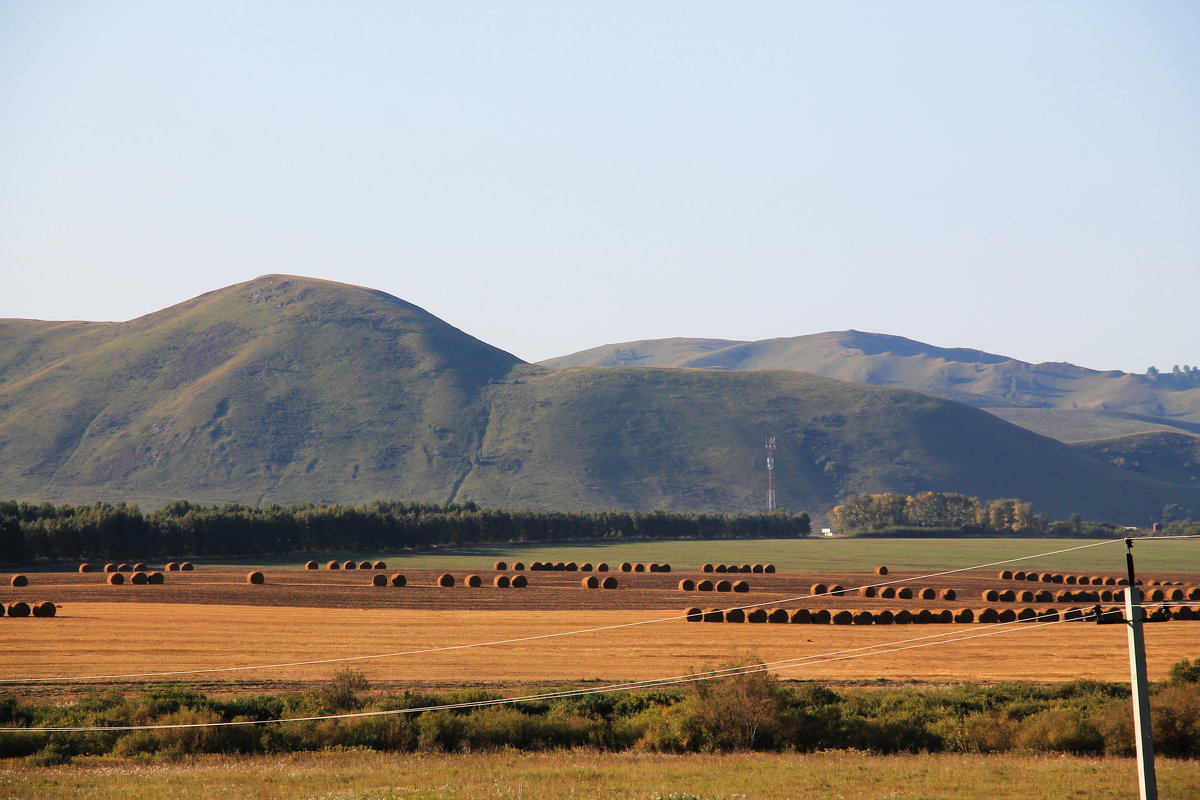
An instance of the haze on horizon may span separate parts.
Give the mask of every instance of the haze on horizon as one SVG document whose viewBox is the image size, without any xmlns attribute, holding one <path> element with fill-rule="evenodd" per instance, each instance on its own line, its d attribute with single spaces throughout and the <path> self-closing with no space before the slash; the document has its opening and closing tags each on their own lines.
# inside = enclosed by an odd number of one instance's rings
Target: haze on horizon
<svg viewBox="0 0 1200 800">
<path fill-rule="evenodd" d="M 854 328 L 1020 358 L 1136 372 L 1200 361 L 1195 312 L 1200 276 L 1200 6 L 1185 3 L 883 2 L 640 3 L 460 2 L 422 6 L 381 2 L 160 4 L 143 0 L 53 3 L 0 2 L 0 317 L 125 320 L 264 273 L 290 273 L 369 286 L 413 302 L 478 338 L 531 362 L 613 342 L 676 336 L 758 339 Z"/>
</svg>

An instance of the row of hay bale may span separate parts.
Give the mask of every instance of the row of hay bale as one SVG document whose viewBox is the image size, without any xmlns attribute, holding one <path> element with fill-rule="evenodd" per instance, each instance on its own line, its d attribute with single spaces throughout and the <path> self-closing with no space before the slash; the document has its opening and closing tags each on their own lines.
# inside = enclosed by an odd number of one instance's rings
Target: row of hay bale
<svg viewBox="0 0 1200 800">
<path fill-rule="evenodd" d="M 377 573 L 371 577 L 371 585 L 378 587 L 392 586 L 395 587 L 403 587 L 408 583 L 405 575 L 399 573 L 393 574 L 390 578 L 383 574 Z"/>
<path fill-rule="evenodd" d="M 32 616 L 34 617 L 47 618 L 56 616 L 57 606 L 49 601 L 42 601 L 32 604 L 22 601 L 14 601 L 6 605 L 0 603 L 0 617 L 6 612 L 9 617 L 20 618 Z"/>
<path fill-rule="evenodd" d="M 862 625 L 925 624 L 1084 621 L 1095 621 L 1093 609 L 1072 609 L 1062 612 L 1054 608 L 1038 609 L 1030 608 L 1012 609 L 980 608 L 899 610 L 793 609 L 776 608 L 732 609 L 702 609 L 693 607 L 684 611 L 687 622 L 710 622 Z M 1113 614 L 1120 615 L 1120 609 L 1108 609 L 1101 612 L 1111 618 Z"/>
<path fill-rule="evenodd" d="M 1054 592 L 1047 590 L 1008 590 L 986 589 L 980 595 L 985 602 L 1019 602 L 1024 603 L 1035 602 L 1039 603 L 1048 602 L 1070 603 L 1093 602 L 1123 602 L 1125 589 L 1077 590 L 1061 590 Z M 1200 600 L 1200 587 L 1191 587 L 1157 588 L 1144 589 L 1143 596 L 1147 602 L 1176 602 L 1188 600 Z"/>
<path fill-rule="evenodd" d="M 678 588 L 683 591 L 720 592 L 734 592 L 745 593 L 750 591 L 749 583 L 743 580 L 734 581 L 724 580 L 712 581 L 707 579 L 698 581 L 690 579 L 685 579 L 678 582 Z"/>
<path fill-rule="evenodd" d="M 151 571 L 145 562 L 138 562 L 134 564 L 109 562 L 105 564 L 99 571 L 107 573 L 141 572 L 145 573 Z M 164 571 L 194 571 L 194 566 L 191 562 L 185 561 L 183 562 L 169 562 L 164 566 Z M 91 563 L 85 562 L 79 565 L 78 572 L 87 573 L 98 571 Z"/>
<path fill-rule="evenodd" d="M 602 580 L 593 575 L 581 580 L 581 587 L 585 589 L 614 589 L 618 588 L 618 582 L 616 578 L 612 576 L 606 577 Z"/>
<path fill-rule="evenodd" d="M 957 590 L 951 588 L 935 589 L 931 587 L 886 586 L 880 587 L 866 586 L 858 589 L 858 595 L 868 598 L 895 599 L 908 599 L 931 600 L 938 599 L 949 601 L 957 600 Z"/>
<path fill-rule="evenodd" d="M 1076 585 L 1090 585 L 1101 586 L 1128 585 L 1128 579 L 1111 576 L 1088 575 L 1014 570 L 1000 570 L 998 575 L 1001 580 L 1009 580 Z"/>
<path fill-rule="evenodd" d="M 160 585 L 165 582 L 165 578 L 162 572 L 156 571 L 147 572 L 141 571 L 136 571 L 131 574 L 128 579 L 129 583 L 135 585 Z M 120 572 L 113 572 L 107 574 L 107 583 L 110 585 L 122 585 L 126 583 L 126 578 L 124 574 Z"/>
<path fill-rule="evenodd" d="M 365 560 L 357 562 L 352 560 L 341 561 L 335 560 L 331 560 L 326 563 L 326 568 L 330 570 L 335 570 L 339 569 L 350 570 L 358 569 L 363 570 L 386 570 L 388 565 L 383 561 L 373 561 Z M 311 570 L 319 569 L 319 564 L 315 561 L 309 561 L 305 563 L 305 568 Z"/>
<path fill-rule="evenodd" d="M 772 574 L 776 572 L 776 567 L 772 564 L 721 564 L 705 563 L 700 567 L 700 571 L 704 573 L 737 573 Z"/>
<path fill-rule="evenodd" d="M 504 575 L 495 575 L 492 580 L 492 585 L 497 588 L 526 588 L 529 580 L 523 575 L 508 576 Z M 437 582 L 438 587 L 449 588 L 456 586 L 459 582 L 452 574 L 444 573 L 438 577 Z M 483 578 L 478 575 L 468 575 L 461 579 L 461 584 L 469 588 L 480 588 L 483 584 Z"/>
<path fill-rule="evenodd" d="M 578 563 L 573 561 L 565 562 L 533 561 L 528 568 L 532 571 L 559 571 L 576 572 L 580 571 L 589 572 L 610 572 L 610 566 L 606 563 L 598 563 L 594 565 L 589 562 Z M 520 562 L 515 562 L 510 569 L 517 570 L 523 569 L 523 566 L 519 566 Z M 497 562 L 499 566 L 505 562 Z M 497 565 L 497 569 L 502 569 Z"/>
</svg>

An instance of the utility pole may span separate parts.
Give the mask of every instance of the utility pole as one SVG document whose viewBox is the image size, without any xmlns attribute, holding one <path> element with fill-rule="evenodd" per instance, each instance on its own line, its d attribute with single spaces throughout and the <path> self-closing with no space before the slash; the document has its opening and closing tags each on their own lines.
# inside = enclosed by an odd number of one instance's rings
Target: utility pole
<svg viewBox="0 0 1200 800">
<path fill-rule="evenodd" d="M 771 436 L 766 439 L 766 449 L 767 455 L 766 459 L 767 473 L 767 513 L 777 511 L 775 492 L 774 479 L 774 467 L 775 437 Z"/>
<path fill-rule="evenodd" d="M 1129 585 L 1126 592 L 1125 612 L 1130 660 L 1134 724 L 1139 780 L 1140 800 L 1158 800 L 1155 771 L 1149 702 L 1149 689 L 1146 669 L 1143 624 L 1142 593 L 1136 583 L 1131 538 L 1125 538 L 1126 554 Z"/>
</svg>

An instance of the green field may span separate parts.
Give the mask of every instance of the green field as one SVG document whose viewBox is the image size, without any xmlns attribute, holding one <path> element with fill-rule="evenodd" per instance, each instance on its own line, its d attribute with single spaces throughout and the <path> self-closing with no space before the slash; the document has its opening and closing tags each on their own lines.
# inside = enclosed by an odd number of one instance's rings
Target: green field
<svg viewBox="0 0 1200 800">
<path fill-rule="evenodd" d="M 805 539 L 613 542 L 568 543 L 549 545 L 501 545 L 443 549 L 418 553 L 335 553 L 280 557 L 256 557 L 207 563 L 234 566 L 302 566 L 310 557 L 322 563 L 330 559 L 385 560 L 391 569 L 483 569 L 498 560 L 546 561 L 670 563 L 677 570 L 697 569 L 702 563 L 772 563 L 780 570 L 825 572 L 871 570 L 883 563 L 893 570 L 930 572 L 991 563 L 1088 545 L 1097 540 L 1004 538 L 927 539 L 815 538 Z M 1165 540 L 1135 539 L 1134 554 L 1139 577 L 1157 573 L 1200 572 L 1200 540 Z M 1125 571 L 1125 548 L 1119 541 L 1099 546 L 1017 562 L 1013 567 L 1024 569 L 1118 573 Z"/>
<path fill-rule="evenodd" d="M 85 758 L 70 767 L 37 768 L 10 761 L 0 768 L 0 798 L 85 797 L 104 800 L 171 797 L 175 800 L 322 798 L 326 800 L 432 800 L 436 798 L 535 798 L 545 800 L 592 798 L 649 800 L 823 798 L 938 800 L 1046 800 L 1126 798 L 1137 795 L 1135 764 L 1130 758 L 930 755 L 875 756 L 857 752 L 794 754 L 675 755 L 563 751 L 547 753 L 492 752 L 461 755 L 392 755 L 357 752 L 320 753 L 248 758 L 207 757 L 177 762 L 135 762 Z M 1158 759 L 1157 768 L 1160 798 L 1180 800 L 1200 796 L 1200 762 Z"/>
</svg>

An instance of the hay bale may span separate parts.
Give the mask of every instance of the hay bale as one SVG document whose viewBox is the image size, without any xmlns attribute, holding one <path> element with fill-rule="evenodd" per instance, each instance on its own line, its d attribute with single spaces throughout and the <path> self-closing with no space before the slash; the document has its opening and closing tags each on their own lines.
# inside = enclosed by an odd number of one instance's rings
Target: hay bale
<svg viewBox="0 0 1200 800">
<path fill-rule="evenodd" d="M 1186 592 L 1182 589 L 1178 588 L 1174 588 L 1166 591 L 1167 600 L 1172 601 L 1181 601 L 1186 599 Z"/>
<path fill-rule="evenodd" d="M 685 610 L 684 615 L 687 622 L 701 622 L 703 618 L 703 611 L 699 608 L 695 607 L 691 607 Z"/>
<path fill-rule="evenodd" d="M 1196 600 L 1200 600 L 1200 587 L 1190 587 L 1187 591 L 1187 598 L 1189 601 Z"/>
<path fill-rule="evenodd" d="M 940 609 L 942 610 L 933 611 L 933 622 L 939 624 L 949 624 L 953 622 L 953 612 L 948 609 Z"/>
<path fill-rule="evenodd" d="M 762 574 L 764 570 L 764 564 L 753 564 L 750 571 L 754 574 Z"/>
<path fill-rule="evenodd" d="M 166 571 L 179 571 L 180 565 L 176 562 L 168 562 L 165 566 Z"/>
<path fill-rule="evenodd" d="M 883 599 L 893 599 L 896 595 L 896 591 L 895 587 L 889 586 L 879 588 L 879 597 Z"/>
<path fill-rule="evenodd" d="M 596 572 L 608 572 L 610 569 L 609 565 L 605 562 L 601 562 L 596 565 Z"/>
<path fill-rule="evenodd" d="M 585 589 L 597 589 L 600 585 L 600 580 L 593 575 L 589 575 L 581 580 L 581 587 Z"/>
<path fill-rule="evenodd" d="M 812 620 L 812 614 L 808 609 L 801 608 L 792 611 L 789 616 L 789 623 L 794 624 L 811 624 Z"/>
<path fill-rule="evenodd" d="M 147 565 L 143 562 L 137 562 L 132 568 L 134 572 L 143 572 L 147 571 Z"/>
<path fill-rule="evenodd" d="M 163 573 L 158 571 L 153 571 L 147 574 L 148 583 L 152 585 L 159 585 L 163 584 L 165 579 Z"/>
<path fill-rule="evenodd" d="M 701 566 L 700 571 L 704 573 L 712 573 L 714 570 L 714 564 L 710 563 L 706 563 Z"/>
<path fill-rule="evenodd" d="M 1057 609 L 1050 608 L 1046 608 L 1044 609 L 1040 609 L 1037 614 L 1039 622 L 1056 622 L 1060 621 L 1060 615 Z"/>
<path fill-rule="evenodd" d="M 1060 590 L 1054 594 L 1054 601 L 1068 603 L 1074 601 L 1074 592 L 1067 590 Z"/>
<path fill-rule="evenodd" d="M 562 572 L 567 570 L 566 562 L 558 561 L 553 564 L 551 568 L 553 572 L 554 571 Z"/>
<path fill-rule="evenodd" d="M 480 588 L 482 585 L 482 580 L 480 576 L 472 574 L 465 577 L 464 581 L 464 585 L 469 588 Z"/>
<path fill-rule="evenodd" d="M 998 613 L 998 622 L 1005 623 L 1016 621 L 1017 613 L 1014 609 L 1010 608 L 1000 609 Z"/>
<path fill-rule="evenodd" d="M 709 592 L 714 591 L 714 582 L 710 580 L 704 579 L 696 583 L 696 591 Z"/>
<path fill-rule="evenodd" d="M 876 597 L 877 593 L 876 587 L 870 586 L 866 586 L 858 589 L 858 593 L 861 597 L 870 598 Z"/>
<path fill-rule="evenodd" d="M 1162 589 L 1158 588 L 1154 588 L 1145 593 L 1145 598 L 1151 602 L 1160 602 L 1165 600 L 1166 596 L 1166 592 Z"/>
<path fill-rule="evenodd" d="M 386 562 L 380 560 L 376 561 L 372 564 L 372 568 L 376 570 L 386 570 L 387 566 Z"/>
<path fill-rule="evenodd" d="M 749 574 L 753 572 L 753 565 L 749 564 L 743 564 L 738 567 L 731 567 L 730 571 L 734 571 Z"/>
<path fill-rule="evenodd" d="M 642 563 L 635 563 L 634 566 L 634 572 L 642 573 L 646 571 L 646 565 Z"/>
<path fill-rule="evenodd" d="M 1037 613 L 1033 608 L 1026 607 L 1019 609 L 1016 613 L 1016 620 L 1019 622 L 1030 622 L 1037 621 Z"/>
<path fill-rule="evenodd" d="M 89 573 L 93 571 L 92 565 L 89 563 L 80 563 L 78 570 L 81 573 Z"/>
<path fill-rule="evenodd" d="M 612 576 L 609 576 L 604 579 L 601 584 L 601 588 L 606 589 L 618 589 L 618 582 L 616 578 Z"/>
<path fill-rule="evenodd" d="M 999 622 L 999 613 L 995 608 L 987 607 L 978 610 L 975 615 L 977 622 L 982 623 L 993 624 Z"/>
<path fill-rule="evenodd" d="M 821 624 L 826 625 L 831 623 L 832 613 L 829 609 L 818 609 L 811 612 L 811 624 Z"/>
<path fill-rule="evenodd" d="M 1191 607 L 1185 606 L 1178 606 L 1173 613 L 1173 618 L 1180 620 L 1191 620 L 1196 618 Z"/>
<path fill-rule="evenodd" d="M 13 587 L 22 587 L 27 586 L 29 582 L 27 576 L 21 574 L 17 574 L 10 577 L 10 582 Z"/>
<path fill-rule="evenodd" d="M 834 584 L 829 587 L 829 592 L 831 596 L 836 596 L 838 597 L 845 596 L 846 591 L 844 587 L 840 585 Z"/>
<path fill-rule="evenodd" d="M 372 577 L 372 585 L 378 587 L 386 587 L 388 584 L 388 577 L 380 573 L 375 573 Z"/>
<path fill-rule="evenodd" d="M 929 624 L 935 621 L 931 609 L 921 609 L 914 613 L 914 622 L 917 624 Z"/>
<path fill-rule="evenodd" d="M 1014 590 L 1004 590 L 999 593 L 999 602 L 1016 602 L 1016 594 Z"/>
<path fill-rule="evenodd" d="M 1068 585 L 1076 585 L 1079 581 L 1078 577 L 1074 575 L 1065 575 L 1063 582 Z"/>
<path fill-rule="evenodd" d="M 720 592 L 732 592 L 732 582 L 728 580 L 720 580 L 715 585 L 715 591 Z"/>
<path fill-rule="evenodd" d="M 342 569 L 349 570 L 357 569 L 357 562 L 347 560 L 342 563 Z"/>
<path fill-rule="evenodd" d="M 907 609 L 901 609 L 893 612 L 893 620 L 894 624 L 913 624 L 915 620 L 913 613 Z"/>
<path fill-rule="evenodd" d="M 765 564 L 764 567 L 764 574 L 772 574 L 776 573 L 776 568 L 774 564 Z"/>
<path fill-rule="evenodd" d="M 722 609 L 705 609 L 703 616 L 703 621 L 705 622 L 720 623 L 724 621 L 724 614 Z"/>
<path fill-rule="evenodd" d="M 964 624 L 973 623 L 975 619 L 975 614 L 973 610 L 969 608 L 963 608 L 953 611 L 953 620 L 955 623 Z"/>
<path fill-rule="evenodd" d="M 114 563 L 105 563 L 103 570 L 106 573 L 112 573 L 117 571 L 117 565 Z"/>
<path fill-rule="evenodd" d="M 53 602 L 47 601 L 39 601 L 33 605 L 31 610 L 32 616 L 40 618 L 50 618 L 56 615 L 57 608 Z"/>
<path fill-rule="evenodd" d="M 144 585 L 148 584 L 148 577 L 146 573 L 142 571 L 138 571 L 131 574 L 130 579 L 130 583 L 136 585 Z"/>
<path fill-rule="evenodd" d="M 895 615 L 890 609 L 885 609 L 874 612 L 874 625 L 890 625 L 895 623 Z"/>
<path fill-rule="evenodd" d="M 713 571 L 716 573 L 727 573 L 730 569 L 724 564 L 717 564 Z"/>
<path fill-rule="evenodd" d="M 761 608 L 756 608 L 749 611 L 746 616 L 746 621 L 750 623 L 766 623 L 768 620 L 768 614 L 766 610 Z"/>
<path fill-rule="evenodd" d="M 1036 592 L 1034 596 L 1034 602 L 1041 603 L 1046 603 L 1055 602 L 1055 597 L 1053 592 L 1044 589 Z"/>
<path fill-rule="evenodd" d="M 511 588 L 524 588 L 528 586 L 528 579 L 523 575 L 516 575 L 511 578 L 510 585 Z"/>
<path fill-rule="evenodd" d="M 500 571 L 504 571 L 508 569 L 508 564 L 504 561 L 496 561 L 493 565 L 493 570 Z"/>
<path fill-rule="evenodd" d="M 31 613 L 31 608 L 26 602 L 20 601 L 15 601 L 8 604 L 7 608 L 7 612 L 10 617 L 18 618 L 29 617 Z"/>
<path fill-rule="evenodd" d="M 619 566 L 619 571 L 628 573 L 633 571 L 633 565 L 629 562 L 622 562 Z"/>
<path fill-rule="evenodd" d="M 1004 569 L 1006 570 L 1001 570 L 998 574 L 998 578 L 1002 580 L 1012 580 L 1014 574 L 1012 570 Z"/>
<path fill-rule="evenodd" d="M 437 585 L 440 587 L 447 588 L 455 586 L 455 578 L 450 573 L 444 573 L 437 578 Z"/>
<path fill-rule="evenodd" d="M 194 571 L 194 565 L 190 561 L 185 561 L 180 564 L 180 571 Z"/>
<path fill-rule="evenodd" d="M 1033 582 L 1039 582 L 1041 579 L 1041 574 L 1036 572 L 1027 572 L 1025 580 Z"/>
<path fill-rule="evenodd" d="M 332 570 L 337 570 L 341 568 L 340 562 L 334 560 L 330 560 L 326 565 L 327 569 Z"/>
<path fill-rule="evenodd" d="M 660 565 L 656 562 L 652 562 L 647 565 L 647 571 L 651 573 L 658 573 L 660 570 Z"/>
<path fill-rule="evenodd" d="M 121 585 L 125 583 L 125 578 L 123 574 L 118 572 L 113 572 L 108 574 L 108 583 L 111 585 Z"/>
<path fill-rule="evenodd" d="M 532 561 L 529 566 L 530 571 L 541 571 L 543 568 L 543 563 L 539 561 Z"/>
<path fill-rule="evenodd" d="M 305 569 L 310 570 L 314 570 L 319 568 L 317 562 L 311 560 L 306 562 Z"/>
<path fill-rule="evenodd" d="M 1079 608 L 1072 608 L 1065 610 L 1062 614 L 1062 621 L 1084 621 L 1085 617 L 1085 613 L 1083 609 Z"/>
<path fill-rule="evenodd" d="M 132 572 L 132 566 L 126 563 L 120 563 L 116 568 L 118 572 Z"/>
<path fill-rule="evenodd" d="M 519 562 L 515 562 L 511 565 L 511 569 L 515 571 L 523 571 L 527 568 L 523 562 L 517 561 Z"/>
<path fill-rule="evenodd" d="M 579 571 L 584 572 L 590 572 L 594 571 L 594 565 L 590 562 L 585 562 L 579 565 Z"/>
<path fill-rule="evenodd" d="M 875 574 L 879 576 L 885 576 L 889 574 L 889 568 L 884 565 L 880 565 L 875 568 Z"/>
<path fill-rule="evenodd" d="M 733 591 L 736 593 L 748 593 L 750 589 L 749 583 L 744 580 L 738 580 L 733 583 Z"/>
<path fill-rule="evenodd" d="M 936 599 L 936 592 L 933 588 L 923 587 L 917 590 L 917 595 L 919 599 L 926 600 L 931 600 Z"/>
<path fill-rule="evenodd" d="M 564 563 L 564 571 L 575 572 L 579 571 L 579 567 L 577 562 L 572 561 Z"/>
<path fill-rule="evenodd" d="M 372 562 L 364 560 L 358 563 L 358 569 L 363 570 L 368 570 L 372 569 Z"/>
<path fill-rule="evenodd" d="M 952 601 L 957 599 L 957 593 L 955 589 L 949 588 L 944 588 L 938 593 L 939 599 L 946 601 Z"/>
<path fill-rule="evenodd" d="M 897 599 L 913 599 L 913 592 L 911 588 L 907 587 L 899 587 L 896 592 Z"/>
<path fill-rule="evenodd" d="M 508 575 L 500 574 L 493 577 L 493 586 L 496 588 L 510 588 L 511 580 Z"/>
<path fill-rule="evenodd" d="M 659 566 L 659 571 L 662 573 L 669 573 L 673 570 L 669 563 L 660 563 Z"/>
<path fill-rule="evenodd" d="M 810 595 L 817 596 L 827 594 L 829 589 L 828 585 L 821 583 L 816 583 L 810 586 Z"/>
<path fill-rule="evenodd" d="M 768 611 L 768 623 L 777 624 L 787 624 L 789 621 L 789 614 L 787 610 L 782 608 L 776 608 Z M 727 621 L 728 619 L 728 611 L 727 613 Z"/>
<path fill-rule="evenodd" d="M 1114 592 L 1113 590 L 1103 590 L 1098 593 L 1099 600 L 1103 602 L 1111 602 L 1123 600 L 1123 591 Z"/>
<path fill-rule="evenodd" d="M 246 575 L 246 583 L 251 584 L 260 585 L 265 583 L 265 575 L 260 571 L 252 571 Z"/>
<path fill-rule="evenodd" d="M 694 591 L 696 586 L 695 580 L 689 579 L 684 579 L 679 581 L 678 588 L 683 591 Z"/>
<path fill-rule="evenodd" d="M 1034 592 L 1030 590 L 1022 590 L 1017 595 L 1016 602 L 1029 603 L 1034 602 Z"/>
<path fill-rule="evenodd" d="M 725 611 L 725 617 L 724 621 L 728 623 L 741 623 L 745 622 L 746 615 L 744 609 L 736 608 Z"/>
<path fill-rule="evenodd" d="M 857 625 L 871 625 L 874 621 L 874 616 L 872 612 L 863 610 L 853 614 L 852 624 Z"/>
<path fill-rule="evenodd" d="M 985 589 L 981 594 L 981 598 L 986 602 L 999 602 L 999 592 L 993 588 Z"/>
</svg>

